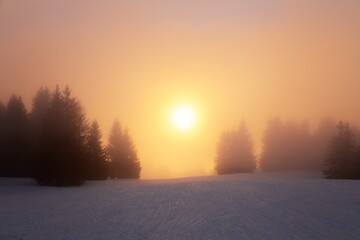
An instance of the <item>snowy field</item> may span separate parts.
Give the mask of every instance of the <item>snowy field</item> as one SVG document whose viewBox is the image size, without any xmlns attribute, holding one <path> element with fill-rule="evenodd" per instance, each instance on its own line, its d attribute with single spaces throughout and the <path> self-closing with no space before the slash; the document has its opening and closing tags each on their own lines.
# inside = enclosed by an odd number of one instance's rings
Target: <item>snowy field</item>
<svg viewBox="0 0 360 240">
<path fill-rule="evenodd" d="M 0 179 L 0 240 L 27 239 L 39 240 L 62 239 L 157 239 L 285 239 L 360 239 L 360 181 L 342 180 L 323 180 L 318 174 L 266 173 L 258 173 L 163 180 L 120 180 L 89 182 L 81 187 L 61 188 L 36 186 L 30 179 Z"/>
</svg>

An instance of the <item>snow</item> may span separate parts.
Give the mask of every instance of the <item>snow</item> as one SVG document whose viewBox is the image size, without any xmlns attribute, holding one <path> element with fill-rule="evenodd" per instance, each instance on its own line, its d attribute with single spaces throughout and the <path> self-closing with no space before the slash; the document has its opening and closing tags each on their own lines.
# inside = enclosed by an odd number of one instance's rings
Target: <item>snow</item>
<svg viewBox="0 0 360 240">
<path fill-rule="evenodd" d="M 81 187 L 62 188 L 37 186 L 29 179 L 0 178 L 0 240 L 25 239 L 148 239 L 296 239 L 360 239 L 360 181 L 346 180 L 324 180 L 319 174 L 289 173 L 262 173 L 161 180 L 116 180 L 88 182 Z"/>
</svg>

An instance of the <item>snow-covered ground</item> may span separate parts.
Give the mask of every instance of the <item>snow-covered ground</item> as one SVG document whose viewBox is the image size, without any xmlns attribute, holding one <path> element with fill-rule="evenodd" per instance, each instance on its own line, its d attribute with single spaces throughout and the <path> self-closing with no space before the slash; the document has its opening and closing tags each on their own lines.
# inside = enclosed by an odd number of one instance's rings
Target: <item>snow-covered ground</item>
<svg viewBox="0 0 360 240">
<path fill-rule="evenodd" d="M 151 239 L 277 239 L 360 239 L 360 181 L 342 180 L 323 180 L 317 174 L 269 173 L 246 174 L 162 180 L 118 180 L 89 182 L 81 187 L 61 188 L 36 186 L 30 179 L 0 179 L 0 240 L 25 239 L 39 240 L 44 239 Z"/>
</svg>

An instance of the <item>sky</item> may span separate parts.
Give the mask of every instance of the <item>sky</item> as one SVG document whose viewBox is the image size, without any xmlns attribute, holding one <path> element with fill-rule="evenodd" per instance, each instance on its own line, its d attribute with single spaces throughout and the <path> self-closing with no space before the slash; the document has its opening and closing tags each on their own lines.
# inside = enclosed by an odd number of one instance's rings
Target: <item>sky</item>
<svg viewBox="0 0 360 240">
<path fill-rule="evenodd" d="M 97 119 L 103 131 L 105 144 L 114 119 L 119 118 L 122 124 L 128 128 L 136 145 L 142 166 L 142 178 L 166 178 L 213 174 L 217 140 L 222 131 L 236 128 L 244 119 L 253 136 L 257 154 L 261 151 L 261 138 L 269 118 L 273 116 L 300 121 L 307 119 L 314 127 L 322 117 L 331 117 L 359 124 L 360 78 L 360 0 L 201 0 L 106 0 L 102 1 L 90 0 L 64 1 L 44 0 L 1 0 L 0 5 L 0 101 L 6 103 L 11 94 L 21 95 L 28 109 L 31 110 L 31 100 L 39 87 L 70 86 L 83 105 L 90 120 Z M 197 113 L 197 121 L 192 130 L 184 131 L 175 128 L 171 122 L 171 113 L 176 106 L 184 104 L 192 106 Z"/>
</svg>

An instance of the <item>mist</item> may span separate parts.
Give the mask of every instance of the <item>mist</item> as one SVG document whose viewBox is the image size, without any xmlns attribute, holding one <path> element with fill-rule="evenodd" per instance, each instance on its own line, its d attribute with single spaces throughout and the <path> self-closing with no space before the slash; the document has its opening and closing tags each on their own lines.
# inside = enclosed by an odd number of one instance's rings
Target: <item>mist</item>
<svg viewBox="0 0 360 240">
<path fill-rule="evenodd" d="M 90 1 L 2 0 L 0 4 L 0 101 L 6 103 L 12 94 L 21 95 L 29 111 L 34 93 L 42 86 L 55 87 L 69 85 L 85 107 L 89 119 L 98 119 L 106 142 L 114 118 L 118 117 L 131 131 L 143 167 L 142 178 L 163 178 L 213 174 L 217 140 L 223 131 L 237 127 L 244 118 L 254 139 L 255 151 L 258 156 L 262 153 L 263 138 L 269 119 L 277 116 L 284 121 L 291 120 L 297 122 L 308 121 L 311 132 L 315 131 L 322 118 L 327 117 L 359 124 L 359 114 L 357 104 L 360 100 L 358 92 L 360 88 L 360 2 L 355 0 L 339 1 L 260 1 L 219 1 L 144 1 Z M 197 125 L 191 133 L 178 133 L 168 121 L 172 106 L 183 102 L 190 103 L 197 109 L 199 118 Z"/>
</svg>

